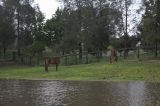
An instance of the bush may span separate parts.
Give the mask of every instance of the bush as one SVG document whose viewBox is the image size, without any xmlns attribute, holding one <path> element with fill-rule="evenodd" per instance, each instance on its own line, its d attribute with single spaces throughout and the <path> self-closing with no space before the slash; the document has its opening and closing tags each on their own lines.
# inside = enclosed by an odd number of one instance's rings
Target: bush
<svg viewBox="0 0 160 106">
<path fill-rule="evenodd" d="M 29 48 L 29 50 L 33 55 L 38 54 L 42 54 L 42 53 L 45 49 L 45 45 L 41 42 L 35 41 Z"/>
</svg>

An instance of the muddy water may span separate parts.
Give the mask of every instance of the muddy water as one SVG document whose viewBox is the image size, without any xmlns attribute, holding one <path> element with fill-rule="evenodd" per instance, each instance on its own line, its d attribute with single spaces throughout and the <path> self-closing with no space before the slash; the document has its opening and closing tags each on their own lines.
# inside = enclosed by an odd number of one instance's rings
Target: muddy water
<svg viewBox="0 0 160 106">
<path fill-rule="evenodd" d="M 0 80 L 0 106 L 160 106 L 160 83 L 156 83 L 136 82 L 88 82 L 56 81 L 36 81 L 14 80 Z"/>
</svg>

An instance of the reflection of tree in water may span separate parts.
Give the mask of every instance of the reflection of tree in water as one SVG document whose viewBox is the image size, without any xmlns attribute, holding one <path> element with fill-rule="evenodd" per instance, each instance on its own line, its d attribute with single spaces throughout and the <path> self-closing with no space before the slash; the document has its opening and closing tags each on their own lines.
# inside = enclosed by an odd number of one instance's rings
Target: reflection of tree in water
<svg viewBox="0 0 160 106">
<path fill-rule="evenodd" d="M 138 89 L 131 89 L 132 86 L 138 86 L 136 87 L 133 88 L 138 88 L 140 84 L 140 89 L 142 88 L 143 84 L 141 86 L 141 83 L 138 85 L 136 83 L 131 86 L 131 84 L 127 83 L 119 83 L 107 82 L 80 82 L 82 83 L 74 84 L 78 88 L 76 92 L 75 91 L 67 92 L 70 94 L 69 97 L 66 102 L 69 103 L 69 106 L 124 106 L 128 104 L 129 105 L 134 106 L 134 104 L 139 103 L 135 101 L 139 98 L 136 99 L 134 99 L 140 95 L 136 93 L 135 95 L 132 93 Z M 143 89 L 139 91 L 142 92 L 140 91 L 145 90 Z M 133 101 L 131 100 L 132 98 L 133 100 Z M 72 86 L 71 84 L 70 86 Z M 141 102 L 140 100 L 139 102 Z"/>
<path fill-rule="evenodd" d="M 37 87 L 34 86 L 39 83 L 35 83 L 35 84 L 30 81 L 21 81 L 17 80 L 11 81 L 13 80 L 9 80 L 7 81 L 0 81 L 0 91 L 1 89 L 0 96 L 1 94 L 0 99 L 1 97 L 0 101 L 0 105 L 4 106 L 5 105 L 20 106 L 27 106 L 31 104 L 36 105 L 35 100 L 35 95 L 33 90 Z"/>
<path fill-rule="evenodd" d="M 160 93 L 159 88 L 160 90 L 160 84 L 158 83 L 153 83 L 155 82 L 151 83 L 146 83 L 146 92 L 147 90 L 146 94 L 146 98 L 145 99 L 147 100 L 144 100 L 148 102 L 147 106 L 148 105 L 149 106 L 153 106 L 151 105 L 156 106 L 160 106 Z"/>
<path fill-rule="evenodd" d="M 22 106 L 159 106 L 160 104 L 160 94 L 159 90 L 160 88 L 160 84 L 149 83 L 141 82 L 101 82 L 97 81 L 89 82 L 67 81 L 15 81 L 9 80 L 11 81 L 3 80 L 1 81 L 0 82 L 0 105 L 5 106 L 5 105 Z"/>
</svg>

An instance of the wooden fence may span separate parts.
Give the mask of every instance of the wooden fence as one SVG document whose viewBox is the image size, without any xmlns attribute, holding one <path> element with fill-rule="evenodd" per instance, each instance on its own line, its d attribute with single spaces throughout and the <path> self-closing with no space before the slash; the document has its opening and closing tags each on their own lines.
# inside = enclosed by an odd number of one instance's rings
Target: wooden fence
<svg viewBox="0 0 160 106">
<path fill-rule="evenodd" d="M 63 65 L 69 65 L 84 64 L 88 64 L 102 61 L 109 62 L 110 60 L 110 51 L 103 53 L 102 57 L 100 57 L 100 53 L 98 52 L 83 52 L 82 54 L 82 58 L 78 58 L 80 57 L 78 53 L 61 55 L 59 56 L 60 58 L 60 64 Z M 118 59 L 119 61 L 124 60 L 135 60 L 139 59 L 143 60 L 152 59 L 160 59 L 160 49 L 159 47 L 157 52 L 158 54 L 156 58 L 155 55 L 155 48 L 153 47 L 140 47 L 138 48 L 125 48 L 117 49 L 116 52 L 117 50 Z M 33 56 L 25 54 L 21 54 L 21 56 L 18 56 L 16 52 L 8 52 L 5 57 L 1 55 L 0 58 L 0 63 L 1 65 L 2 61 L 13 61 L 17 64 L 32 65 L 44 65 L 44 62 L 45 56 L 41 55 Z M 127 50 L 127 55 L 125 59 L 124 56 L 126 50 Z"/>
</svg>

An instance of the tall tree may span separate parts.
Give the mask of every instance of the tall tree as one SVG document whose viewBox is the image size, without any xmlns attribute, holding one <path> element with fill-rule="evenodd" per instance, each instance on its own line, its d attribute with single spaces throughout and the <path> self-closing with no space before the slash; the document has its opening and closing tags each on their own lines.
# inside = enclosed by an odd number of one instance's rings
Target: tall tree
<svg viewBox="0 0 160 106">
<path fill-rule="evenodd" d="M 37 10 L 37 6 L 33 7 L 33 0 L 2 0 L 2 7 L 4 8 L 5 12 L 4 12 L 6 15 L 2 17 L 7 17 L 5 21 L 8 22 L 9 25 L 13 27 L 13 30 L 11 35 L 16 34 L 16 42 L 13 37 L 12 40 L 15 41 L 17 46 L 17 52 L 20 57 L 20 55 L 23 47 L 24 49 L 27 46 L 32 44 L 35 36 L 34 37 L 35 32 L 34 28 L 35 28 L 34 26 L 38 24 L 39 25 L 38 23 L 43 23 L 38 21 L 40 16 L 36 15 L 40 13 L 40 9 L 38 12 Z M 2 27 L 6 29 L 7 29 L 6 26 Z M 43 18 L 42 21 L 44 18 L 43 16 Z M 8 24 L 4 24 L 6 25 Z"/>
<path fill-rule="evenodd" d="M 160 42 L 160 20 L 159 22 L 160 18 L 160 0 L 147 0 L 149 1 L 144 1 L 144 6 L 146 7 L 145 14 L 144 13 L 143 18 L 139 29 L 140 29 L 141 34 L 144 42 L 145 43 L 149 45 L 153 45 L 155 48 L 155 56 L 159 55 L 158 54 L 158 45 Z"/>
<path fill-rule="evenodd" d="M 13 40 L 15 36 L 14 25 L 13 23 L 14 21 L 13 17 L 14 13 L 10 5 L 5 4 L 6 2 L 3 1 L 3 5 L 1 6 L 0 7 L 0 45 L 3 49 L 4 56 L 5 56 L 7 47 L 13 43 L 15 41 Z M 7 3 L 10 2 L 12 1 L 8 1 Z"/>
<path fill-rule="evenodd" d="M 123 46 L 124 49 L 125 47 L 124 56 L 125 59 L 128 53 L 128 51 L 129 50 L 125 49 L 129 47 L 127 40 L 128 42 L 129 34 L 129 26 L 128 19 L 130 11 L 130 7 L 132 3 L 133 0 L 124 0 L 120 1 L 118 0 L 116 1 L 118 5 L 115 7 L 118 8 L 121 12 L 122 17 L 121 15 L 121 22 L 120 20 L 121 27 L 119 27 L 119 36 L 123 38 L 124 38 L 124 43 L 123 41 L 124 45 L 123 44 L 124 48 Z M 125 37 L 122 37 L 123 36 Z"/>
<path fill-rule="evenodd" d="M 35 19 L 33 23 L 33 35 L 34 41 L 43 42 L 45 44 L 46 44 L 47 38 L 46 34 L 44 32 L 44 20 L 45 18 L 43 14 L 40 10 L 39 6 L 36 6 L 35 9 Z"/>
<path fill-rule="evenodd" d="M 17 18 L 17 43 L 18 55 L 22 54 L 21 53 L 21 48 L 31 44 L 33 39 L 32 32 L 32 27 L 35 20 L 34 19 L 35 12 L 33 7 L 31 6 L 33 2 L 32 0 L 17 0 L 15 5 L 15 9 L 17 14 L 16 20 Z"/>
<path fill-rule="evenodd" d="M 77 48 L 79 48 L 79 52 L 81 55 L 82 49 L 82 44 L 83 44 L 85 49 L 88 50 L 100 51 L 100 55 L 102 52 L 105 48 L 108 43 L 109 45 L 109 37 L 114 35 L 116 31 L 115 31 L 117 26 L 119 26 L 119 23 L 121 15 L 120 16 L 121 12 L 118 9 L 113 6 L 112 6 L 113 1 L 110 2 L 106 0 L 60 0 L 64 2 L 63 17 L 62 21 L 63 23 L 63 28 L 62 28 L 64 32 L 65 40 L 75 41 L 74 46 L 77 45 Z"/>
<path fill-rule="evenodd" d="M 52 19 L 47 20 L 45 24 L 44 29 L 44 30 L 46 34 L 47 38 L 46 42 L 47 40 L 46 44 L 47 42 L 47 46 L 55 46 L 55 44 L 59 44 L 61 39 L 62 39 L 63 34 L 61 24 L 61 19 L 60 21 L 61 15 L 61 10 L 57 9 L 56 13 L 54 17 L 52 17 Z"/>
</svg>

